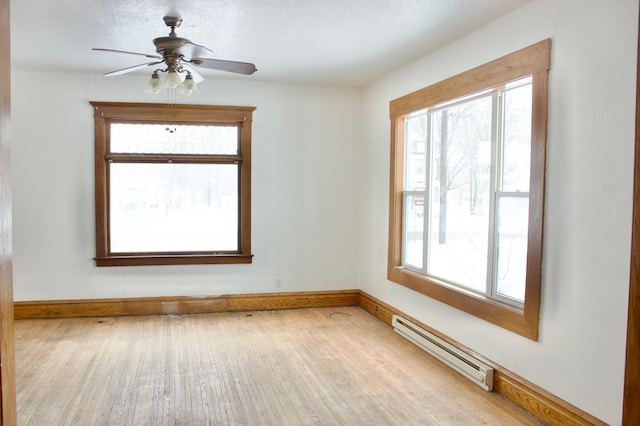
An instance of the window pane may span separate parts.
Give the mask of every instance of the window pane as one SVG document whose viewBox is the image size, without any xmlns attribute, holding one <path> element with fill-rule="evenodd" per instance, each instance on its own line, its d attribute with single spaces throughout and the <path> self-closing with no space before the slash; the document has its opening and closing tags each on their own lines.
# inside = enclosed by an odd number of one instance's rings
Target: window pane
<svg viewBox="0 0 640 426">
<path fill-rule="evenodd" d="M 425 160 L 427 133 L 427 118 L 426 113 L 409 118 L 406 122 L 407 154 L 405 169 L 406 171 L 405 190 L 424 190 L 426 183 L 426 164 Z"/>
<path fill-rule="evenodd" d="M 487 280 L 487 260 L 490 201 L 492 98 L 488 96 L 456 105 L 431 113 L 432 151 L 430 168 L 432 176 L 429 225 L 428 274 L 466 287 L 485 292 Z"/>
<path fill-rule="evenodd" d="M 110 152 L 114 153 L 173 154 L 210 154 L 233 155 L 238 154 L 238 128 L 234 126 L 179 125 L 169 124 L 144 124 L 112 123 L 110 127 Z"/>
<path fill-rule="evenodd" d="M 531 146 L 531 109 L 532 99 L 531 84 L 504 91 L 504 126 L 503 161 L 502 191 L 509 192 L 521 191 L 529 192 Z"/>
<path fill-rule="evenodd" d="M 238 166 L 234 164 L 151 164 L 111 163 L 110 168 L 110 239 L 112 253 L 127 252 L 221 251 L 238 251 Z"/>
<path fill-rule="evenodd" d="M 527 257 L 528 227 L 528 213 L 529 207 L 528 198 L 522 197 L 502 197 L 498 199 L 497 241 L 497 250 L 496 293 L 524 302 L 525 293 Z"/>
<path fill-rule="evenodd" d="M 404 254 L 403 265 L 410 266 L 419 269 L 423 269 L 424 232 L 423 233 L 424 213 L 424 206 L 425 194 L 419 194 L 405 195 L 405 202 L 403 211 L 405 215 L 404 220 Z"/>
</svg>

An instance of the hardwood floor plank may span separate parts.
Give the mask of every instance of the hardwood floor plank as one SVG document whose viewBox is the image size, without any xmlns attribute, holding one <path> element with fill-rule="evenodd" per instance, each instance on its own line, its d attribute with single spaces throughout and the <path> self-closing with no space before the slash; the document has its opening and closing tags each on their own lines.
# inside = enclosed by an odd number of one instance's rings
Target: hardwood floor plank
<svg viewBox="0 0 640 426">
<path fill-rule="evenodd" d="M 16 364 L 19 425 L 389 425 L 536 425 L 537 420 L 498 394 L 485 392 L 398 335 L 389 327 L 358 307 L 339 307 L 268 311 L 152 316 L 20 320 L 16 322 Z"/>
</svg>

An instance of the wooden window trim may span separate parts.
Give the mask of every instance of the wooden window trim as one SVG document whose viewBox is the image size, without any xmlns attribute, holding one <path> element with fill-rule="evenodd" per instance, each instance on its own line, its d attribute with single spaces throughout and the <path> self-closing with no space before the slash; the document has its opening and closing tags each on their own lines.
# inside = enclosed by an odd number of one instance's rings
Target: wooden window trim
<svg viewBox="0 0 640 426">
<path fill-rule="evenodd" d="M 533 340 L 537 340 L 540 302 L 544 197 L 544 188 L 547 124 L 548 73 L 550 62 L 550 38 L 440 82 L 394 100 L 390 102 L 391 144 L 388 260 L 387 279 Z M 404 118 L 412 112 L 430 107 L 454 99 L 513 81 L 527 76 L 532 76 L 532 124 L 530 196 L 527 267 L 527 277 L 524 308 L 520 310 L 469 291 L 462 290 L 400 267 L 402 256 L 402 203 L 404 164 Z"/>
<path fill-rule="evenodd" d="M 139 103 L 90 102 L 94 109 L 95 137 L 95 189 L 96 253 L 95 260 L 97 266 L 169 265 L 184 264 L 227 264 L 252 263 L 251 244 L 251 136 L 252 114 L 256 107 L 228 106 L 146 104 Z M 191 252 L 110 254 L 108 247 L 109 238 L 108 215 L 108 183 L 106 177 L 106 162 L 109 156 L 107 151 L 108 129 L 110 121 L 147 121 L 167 121 L 184 124 L 197 123 L 201 124 L 232 123 L 238 124 L 240 129 L 240 143 L 237 159 L 241 160 L 239 214 L 239 250 L 235 252 Z M 190 162 L 198 162 L 199 156 L 183 155 Z M 153 160 L 152 156 L 146 155 L 147 160 Z"/>
</svg>

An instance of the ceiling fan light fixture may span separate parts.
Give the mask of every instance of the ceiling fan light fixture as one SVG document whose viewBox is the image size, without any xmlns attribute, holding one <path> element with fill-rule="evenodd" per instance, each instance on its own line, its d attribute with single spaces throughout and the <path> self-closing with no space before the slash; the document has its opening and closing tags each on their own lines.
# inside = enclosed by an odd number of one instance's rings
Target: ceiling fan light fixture
<svg viewBox="0 0 640 426">
<path fill-rule="evenodd" d="M 149 81 L 146 89 L 145 92 L 148 93 L 153 94 L 158 94 L 162 90 L 159 76 L 156 70 L 152 75 L 151 79 Z"/>
</svg>

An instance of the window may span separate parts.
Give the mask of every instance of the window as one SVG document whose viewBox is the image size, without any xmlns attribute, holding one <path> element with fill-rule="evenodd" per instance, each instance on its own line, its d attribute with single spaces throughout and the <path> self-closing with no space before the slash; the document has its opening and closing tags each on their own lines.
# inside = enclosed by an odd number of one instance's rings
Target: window
<svg viewBox="0 0 640 426">
<path fill-rule="evenodd" d="M 545 149 L 546 142 L 547 78 L 549 63 L 550 40 L 546 40 L 492 62 L 390 102 L 392 163 L 391 176 L 388 279 L 532 339 L 537 339 L 540 295 Z"/>
<path fill-rule="evenodd" d="M 95 113 L 96 265 L 103 266 L 234 263 L 251 263 L 251 127 L 253 107 L 230 107 L 189 105 L 137 104 L 92 102 Z"/>
</svg>

